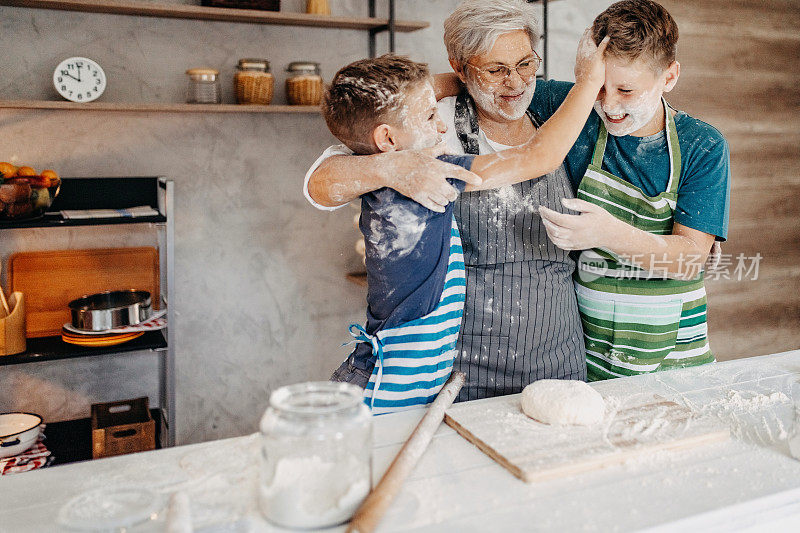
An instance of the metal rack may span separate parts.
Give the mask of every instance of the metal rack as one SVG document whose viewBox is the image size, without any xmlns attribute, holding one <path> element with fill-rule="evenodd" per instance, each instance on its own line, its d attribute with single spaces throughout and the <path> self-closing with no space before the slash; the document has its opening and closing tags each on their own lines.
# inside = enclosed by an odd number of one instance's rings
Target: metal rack
<svg viewBox="0 0 800 533">
<path fill-rule="evenodd" d="M 395 12 L 395 0 L 388 0 L 388 23 L 384 25 L 369 29 L 369 57 L 372 58 L 376 57 L 376 37 L 379 33 L 388 32 L 389 46 L 390 53 L 395 53 L 395 39 L 396 27 L 395 23 L 396 19 Z M 369 18 L 376 18 L 376 0 L 369 0 L 368 12 Z"/>
<path fill-rule="evenodd" d="M 150 352 L 159 354 L 159 407 L 162 423 L 161 433 L 162 445 L 171 446 L 175 444 L 176 429 L 175 418 L 175 363 L 174 320 L 170 297 L 174 286 L 174 183 L 162 177 L 123 177 L 119 178 L 63 178 L 62 191 L 46 214 L 41 219 L 5 222 L 0 225 L 1 230 L 32 228 L 57 228 L 129 224 L 134 225 L 148 224 L 156 227 L 158 235 L 162 304 L 167 305 L 167 330 L 146 332 L 143 336 L 121 345 L 102 348 L 88 348 L 64 343 L 59 336 L 28 339 L 26 351 L 20 354 L 0 357 L 0 366 L 89 357 L 100 357 L 135 352 Z M 159 210 L 159 216 L 132 218 L 64 219 L 58 211 L 66 209 L 123 209 L 147 204 Z M 81 425 L 82 420 L 77 420 L 75 425 Z"/>
<path fill-rule="evenodd" d="M 395 53 L 395 43 L 396 23 L 395 0 L 388 0 L 388 20 L 387 24 L 369 29 L 369 57 L 373 58 L 376 57 L 376 39 L 377 35 L 384 32 L 388 32 L 389 53 Z M 542 20 L 543 26 L 543 30 L 541 38 L 543 43 L 543 53 L 542 78 L 548 80 L 548 53 L 549 49 L 548 34 L 549 0 L 528 0 L 529 3 L 542 3 L 543 15 Z M 370 18 L 376 18 L 376 0 L 369 0 L 369 10 L 368 14 Z"/>
</svg>

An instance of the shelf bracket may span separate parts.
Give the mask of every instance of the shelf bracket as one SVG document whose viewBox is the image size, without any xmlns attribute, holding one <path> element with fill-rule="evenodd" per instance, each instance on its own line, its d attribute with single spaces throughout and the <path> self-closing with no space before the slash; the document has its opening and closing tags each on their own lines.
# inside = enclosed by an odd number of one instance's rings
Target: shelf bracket
<svg viewBox="0 0 800 533">
<path fill-rule="evenodd" d="M 396 18 L 395 13 L 395 0 L 388 0 L 388 6 L 389 10 L 388 19 L 388 24 L 374 28 L 369 30 L 369 57 L 373 58 L 377 56 L 376 43 L 376 38 L 377 34 L 389 31 L 389 53 L 395 53 L 395 22 Z M 369 18 L 376 18 L 376 0 L 369 0 Z"/>
<path fill-rule="evenodd" d="M 543 75 L 545 80 L 549 79 L 548 74 L 549 55 L 548 48 L 549 35 L 548 28 L 548 0 L 542 0 L 543 4 L 543 67 Z"/>
</svg>

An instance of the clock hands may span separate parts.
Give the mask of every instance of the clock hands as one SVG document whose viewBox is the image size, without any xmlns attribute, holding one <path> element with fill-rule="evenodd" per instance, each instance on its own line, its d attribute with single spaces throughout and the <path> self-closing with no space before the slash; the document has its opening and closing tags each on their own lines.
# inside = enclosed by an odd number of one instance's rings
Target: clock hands
<svg viewBox="0 0 800 533">
<path fill-rule="evenodd" d="M 77 78 L 73 76 L 66 70 L 62 70 L 61 73 L 64 76 L 66 76 L 71 78 L 79 82 L 80 82 L 80 77 Z"/>
</svg>

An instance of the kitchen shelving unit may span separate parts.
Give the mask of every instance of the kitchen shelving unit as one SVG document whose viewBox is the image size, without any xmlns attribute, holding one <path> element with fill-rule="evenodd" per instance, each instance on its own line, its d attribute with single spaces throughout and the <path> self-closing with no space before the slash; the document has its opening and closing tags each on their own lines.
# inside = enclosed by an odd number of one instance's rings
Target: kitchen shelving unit
<svg viewBox="0 0 800 533">
<path fill-rule="evenodd" d="M 366 30 L 369 35 L 369 56 L 376 57 L 376 36 L 387 31 L 390 52 L 395 52 L 395 33 L 400 32 L 412 32 L 427 28 L 429 22 L 395 20 L 395 0 L 388 0 L 388 18 L 377 18 L 376 13 L 376 0 L 368 0 L 369 17 L 359 18 L 243 9 L 221 8 L 181 4 L 170 4 L 132 0 L 108 2 L 96 0 L 0 0 L 0 6 L 163 18 L 187 19 L 271 25 Z M 119 103 L 104 102 L 76 103 L 63 101 L 35 100 L 0 100 L 0 108 L 22 109 L 81 110 L 126 112 L 178 112 L 251 113 L 320 113 L 316 106 L 208 104 L 204 105 L 173 103 Z M 532 3 L 541 3 L 543 12 L 543 62 L 541 78 L 548 79 L 548 30 L 549 0 L 527 0 Z"/>
<path fill-rule="evenodd" d="M 137 16 L 215 21 L 272 25 L 361 30 L 368 30 L 370 56 L 375 57 L 377 35 L 384 32 L 389 33 L 389 51 L 395 51 L 395 32 L 412 32 L 428 27 L 429 23 L 421 21 L 398 21 L 395 17 L 395 0 L 389 0 L 389 18 L 376 18 L 376 0 L 368 0 L 369 17 L 358 18 L 256 10 L 208 7 L 195 5 L 171 4 L 133 0 L 106 2 L 95 0 L 0 0 L 0 6 Z M 319 113 L 318 106 L 263 106 L 224 104 L 209 104 L 201 105 L 174 103 L 115 103 L 103 102 L 77 103 L 62 101 L 44 101 L 20 100 L 16 101 L 0 101 L 0 108 L 140 112 L 288 113 Z"/>
<path fill-rule="evenodd" d="M 111 2 L 92 0 L 1 0 L 0 5 L 16 7 L 139 16 L 262 24 L 300 26 L 344 29 L 367 30 L 379 33 L 384 31 L 409 32 L 423 29 L 429 26 L 428 22 L 394 20 L 394 0 L 390 0 L 390 18 L 386 19 L 374 17 L 375 0 L 369 0 L 370 18 L 359 18 L 261 10 L 208 7 L 195 5 L 162 3 L 132 0 Z"/>
<path fill-rule="evenodd" d="M 175 355 L 173 310 L 170 304 L 174 275 L 174 186 L 173 181 L 158 177 L 123 177 L 119 178 L 63 178 L 60 195 L 54 200 L 51 210 L 40 219 L 0 222 L 0 231 L 30 228 L 43 228 L 52 229 L 84 226 L 129 225 L 151 225 L 157 229 L 161 284 L 161 306 L 166 305 L 168 327 L 164 330 L 147 332 L 142 336 L 121 345 L 99 348 L 82 347 L 64 343 L 59 336 L 27 339 L 27 350 L 20 354 L 0 357 L 0 366 L 89 357 L 102 357 L 135 352 L 150 352 L 159 354 L 159 407 L 153 411 L 160 421 L 160 445 L 170 446 L 175 443 Z M 84 431 L 88 425 L 88 418 L 47 424 L 48 445 L 55 455 L 62 454 L 57 463 L 64 462 L 64 454 L 71 460 L 91 459 L 91 446 L 86 446 L 86 439 L 91 439 L 91 431 Z M 64 219 L 59 210 L 74 209 L 123 209 L 147 204 L 158 210 L 159 215 L 131 218 Z M 62 439 L 77 439 L 76 444 L 65 444 Z"/>
<path fill-rule="evenodd" d="M 17 109 L 39 109 L 93 111 L 138 112 L 189 113 L 260 113 L 319 114 L 321 109 L 317 106 L 259 105 L 217 104 L 149 103 L 134 103 L 96 102 L 80 103 L 65 101 L 11 100 L 0 100 L 0 108 Z"/>
</svg>

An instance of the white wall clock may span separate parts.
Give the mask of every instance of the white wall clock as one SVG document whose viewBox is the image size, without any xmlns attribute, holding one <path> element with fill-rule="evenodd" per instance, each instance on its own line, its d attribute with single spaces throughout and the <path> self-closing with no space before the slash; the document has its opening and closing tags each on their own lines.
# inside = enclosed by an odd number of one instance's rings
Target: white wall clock
<svg viewBox="0 0 800 533">
<path fill-rule="evenodd" d="M 53 75 L 53 83 L 58 93 L 66 99 L 75 102 L 90 102 L 102 95 L 106 87 L 106 76 L 99 64 L 92 60 L 84 57 L 71 57 L 62 61 L 56 68 Z"/>
</svg>

